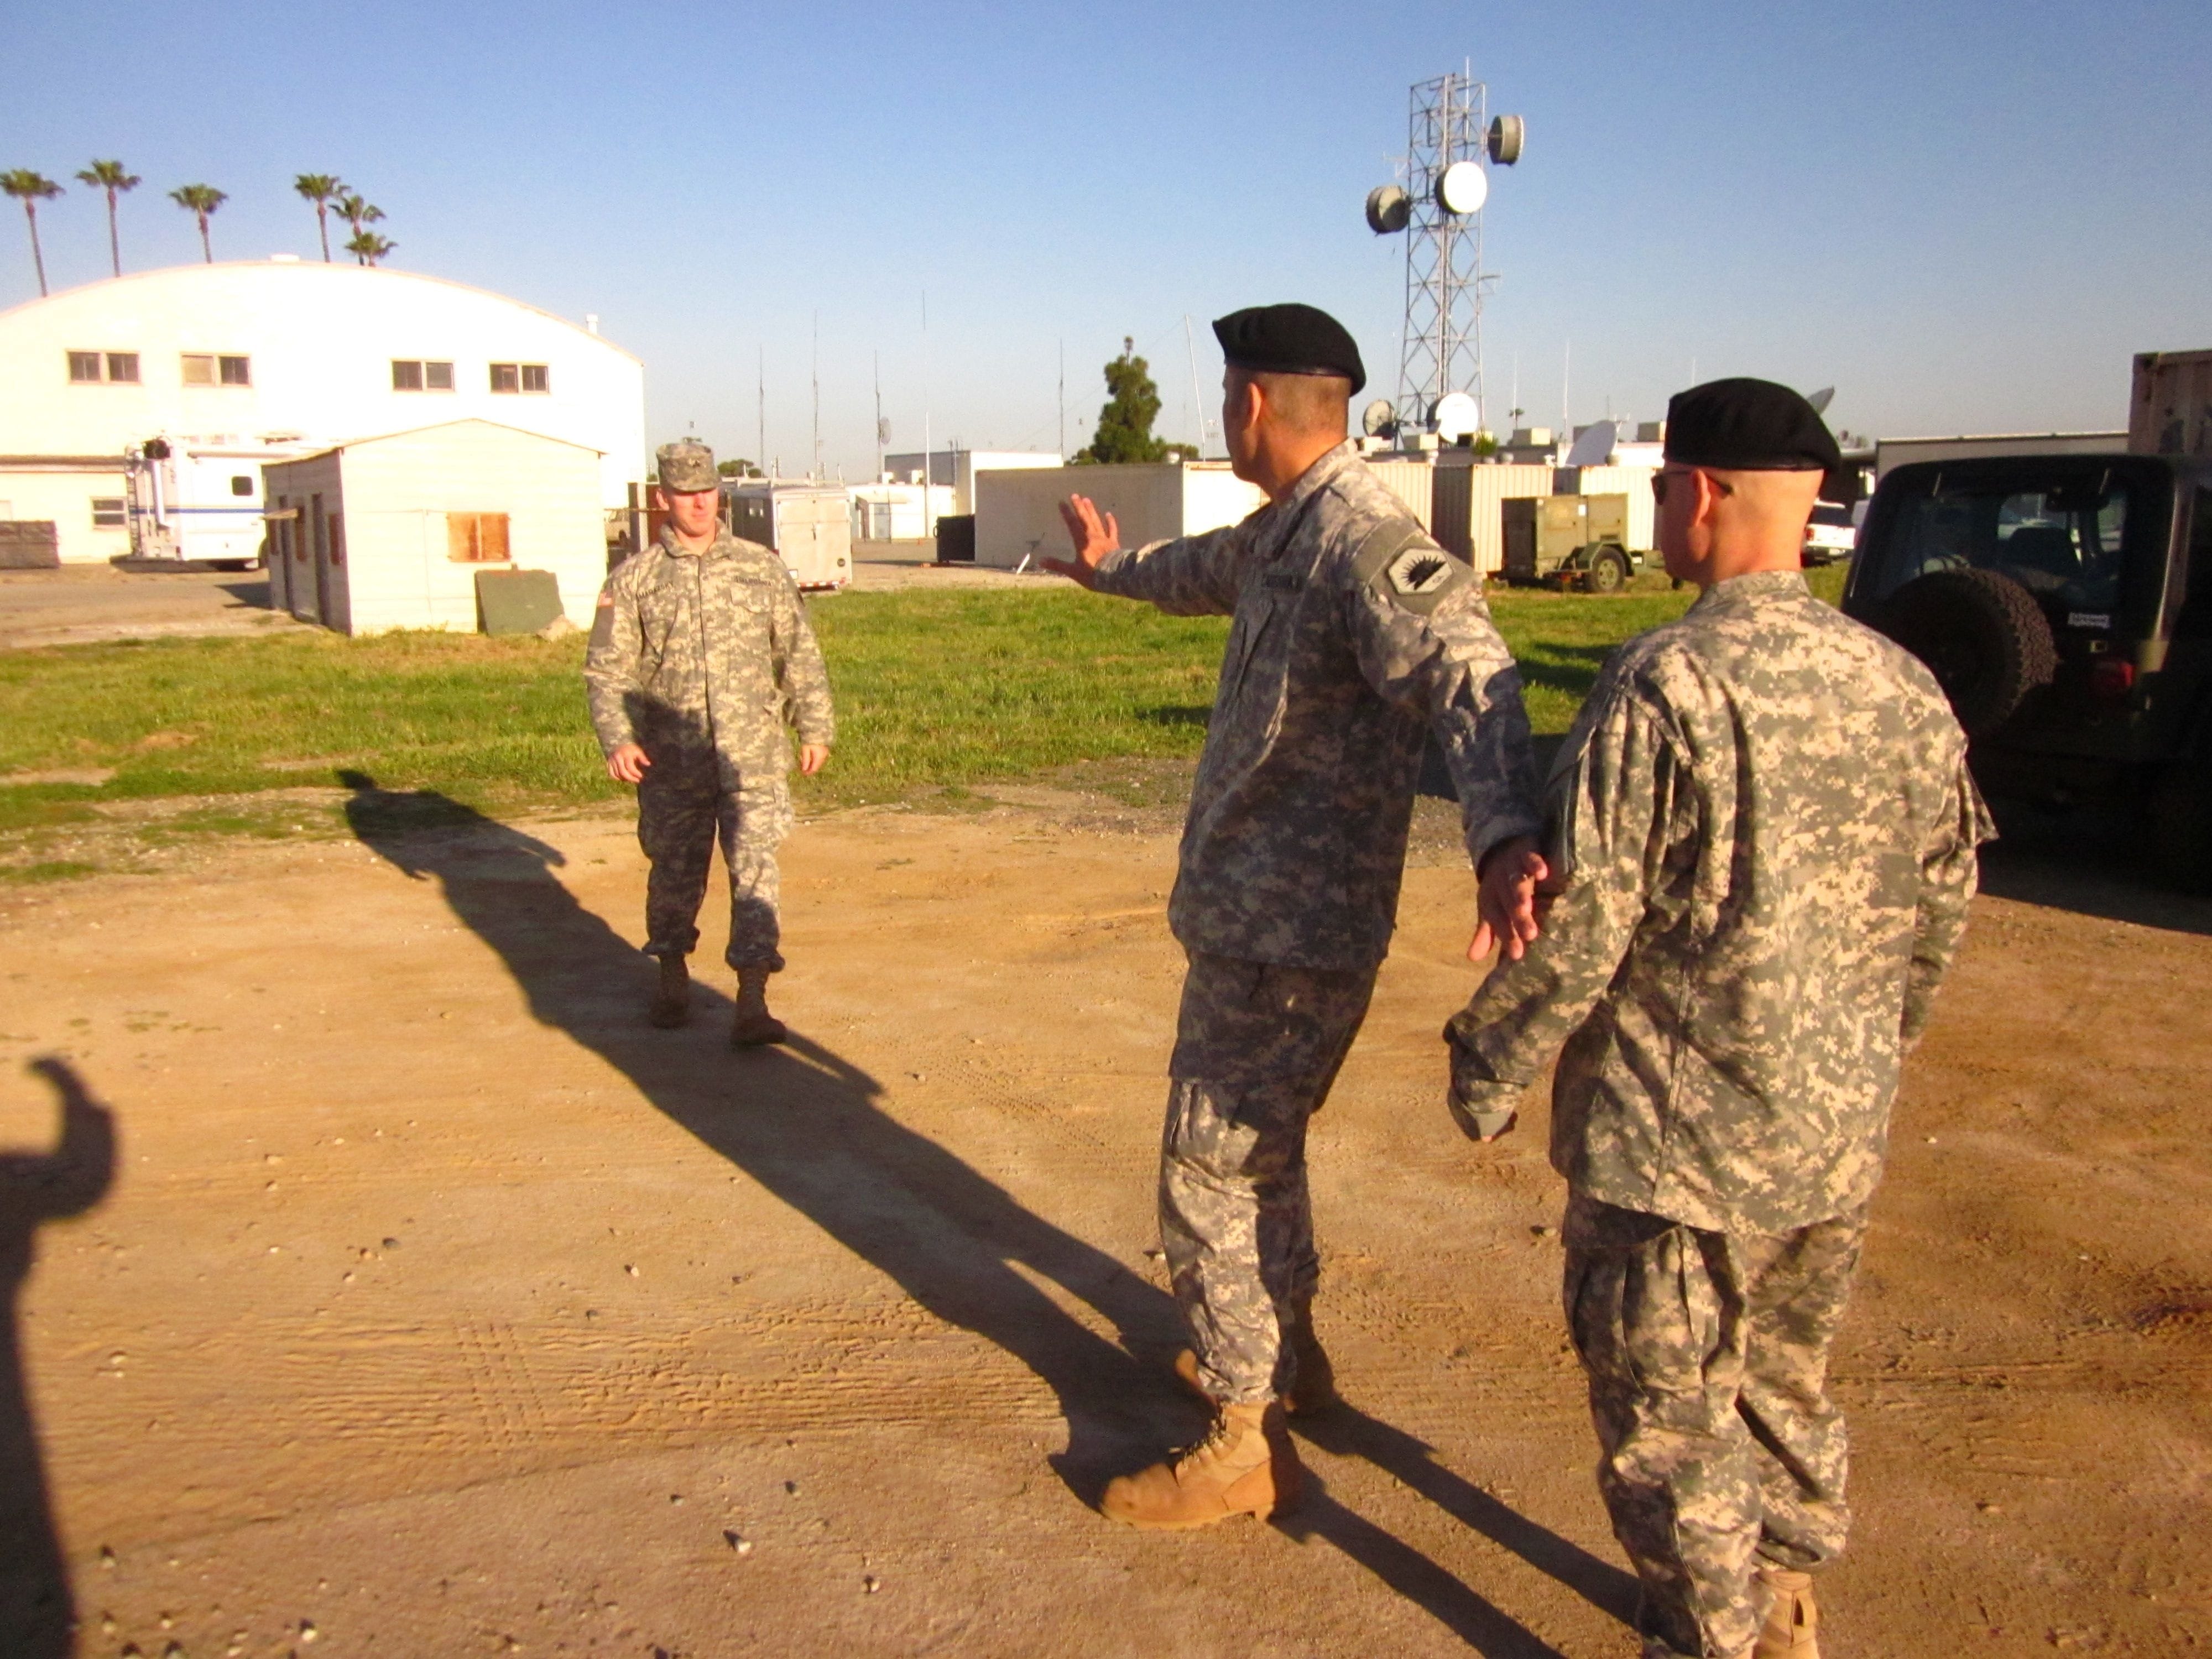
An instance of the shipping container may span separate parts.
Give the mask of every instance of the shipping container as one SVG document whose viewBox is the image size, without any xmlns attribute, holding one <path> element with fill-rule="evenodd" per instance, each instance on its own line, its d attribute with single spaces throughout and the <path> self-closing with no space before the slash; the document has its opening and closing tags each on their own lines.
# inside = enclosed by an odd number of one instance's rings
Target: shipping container
<svg viewBox="0 0 2212 1659">
<path fill-rule="evenodd" d="M 2212 459 L 2212 349 L 2136 355 L 2135 361 L 2127 448 L 2132 453 L 2185 457 L 2199 459 Z"/>
<path fill-rule="evenodd" d="M 1007 568 L 1033 568 L 1042 557 L 1065 557 L 1070 544 L 1058 509 L 1068 496 L 1080 493 L 1117 520 L 1121 544 L 1133 548 L 1234 524 L 1266 503 L 1260 489 L 1235 477 L 1227 463 L 1199 462 L 1069 466 L 1048 469 L 990 471 L 976 474 L 975 559 L 977 564 Z"/>
</svg>

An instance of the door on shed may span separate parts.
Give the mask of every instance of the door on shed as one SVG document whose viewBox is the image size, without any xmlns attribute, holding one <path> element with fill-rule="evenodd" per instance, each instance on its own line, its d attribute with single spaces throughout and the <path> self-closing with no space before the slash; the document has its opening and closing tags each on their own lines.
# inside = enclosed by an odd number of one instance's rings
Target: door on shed
<svg viewBox="0 0 2212 1659">
<path fill-rule="evenodd" d="M 315 607 L 313 620 L 324 625 L 329 625 L 330 599 L 329 526 L 323 495 L 318 492 L 312 496 L 313 556 L 314 567 Z"/>
</svg>

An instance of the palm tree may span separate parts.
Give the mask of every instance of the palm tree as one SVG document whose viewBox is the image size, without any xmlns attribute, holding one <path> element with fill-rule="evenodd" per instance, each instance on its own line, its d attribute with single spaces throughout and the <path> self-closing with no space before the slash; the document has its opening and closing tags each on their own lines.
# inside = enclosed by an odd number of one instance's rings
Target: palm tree
<svg viewBox="0 0 2212 1659">
<path fill-rule="evenodd" d="M 191 184 L 170 191 L 171 199 L 181 207 L 194 212 L 202 241 L 205 263 L 212 264 L 211 248 L 209 242 L 208 219 L 228 198 L 225 192 L 204 184 Z"/>
<path fill-rule="evenodd" d="M 359 262 L 364 264 L 370 263 L 354 245 L 362 239 L 365 226 L 383 220 L 385 216 L 381 210 L 368 202 L 357 192 L 349 191 L 338 195 L 335 203 L 337 211 L 350 223 L 355 237 L 346 246 L 348 250 L 355 252 Z"/>
<path fill-rule="evenodd" d="M 323 258 L 325 263 L 331 262 L 327 228 L 327 213 L 330 204 L 345 192 L 345 185 L 337 175 L 303 173 L 295 177 L 295 191 L 313 204 L 317 216 Z"/>
<path fill-rule="evenodd" d="M 397 246 L 395 243 L 376 234 L 364 230 L 358 233 L 344 245 L 345 251 L 354 253 L 360 263 L 373 269 L 380 258 L 389 254 Z"/>
<path fill-rule="evenodd" d="M 0 191 L 21 201 L 27 216 L 41 296 L 46 296 L 48 290 L 36 225 L 35 205 L 39 200 L 50 200 L 64 192 L 63 186 L 31 169 L 16 169 L 0 173 Z"/>
<path fill-rule="evenodd" d="M 118 195 L 134 188 L 142 182 L 139 176 L 129 173 L 118 160 L 104 161 L 94 160 L 87 169 L 80 170 L 75 176 L 88 185 L 105 189 L 111 234 L 111 258 L 113 274 L 119 278 L 119 245 L 117 223 L 117 203 Z"/>
</svg>

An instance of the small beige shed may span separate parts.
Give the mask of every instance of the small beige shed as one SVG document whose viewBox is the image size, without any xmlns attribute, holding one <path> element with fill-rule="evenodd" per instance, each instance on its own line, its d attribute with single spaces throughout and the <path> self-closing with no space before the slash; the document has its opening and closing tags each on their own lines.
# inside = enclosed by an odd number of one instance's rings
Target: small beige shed
<svg viewBox="0 0 2212 1659">
<path fill-rule="evenodd" d="M 587 627 L 607 568 L 598 450 L 479 419 L 466 419 L 349 443 L 264 469 L 264 498 L 271 514 L 267 556 L 275 605 L 350 635 L 414 627 L 474 631 L 479 627 L 476 574 L 485 568 L 549 570 L 556 577 L 563 614 L 578 627 Z"/>
</svg>

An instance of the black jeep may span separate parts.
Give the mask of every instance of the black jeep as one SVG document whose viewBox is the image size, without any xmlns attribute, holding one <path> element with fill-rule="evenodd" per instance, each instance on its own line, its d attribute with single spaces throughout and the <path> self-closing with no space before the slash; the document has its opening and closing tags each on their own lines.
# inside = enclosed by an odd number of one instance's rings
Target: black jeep
<svg viewBox="0 0 2212 1659">
<path fill-rule="evenodd" d="M 2057 804 L 2118 799 L 2147 811 L 2151 854 L 2164 876 L 2191 890 L 2212 890 L 2212 468 L 2172 457 L 2119 453 L 1940 460 L 1900 466 L 1883 479 L 1867 512 L 1843 600 L 1843 610 L 1905 645 L 1933 669 L 1972 741 L 1971 763 L 1986 793 Z"/>
</svg>

